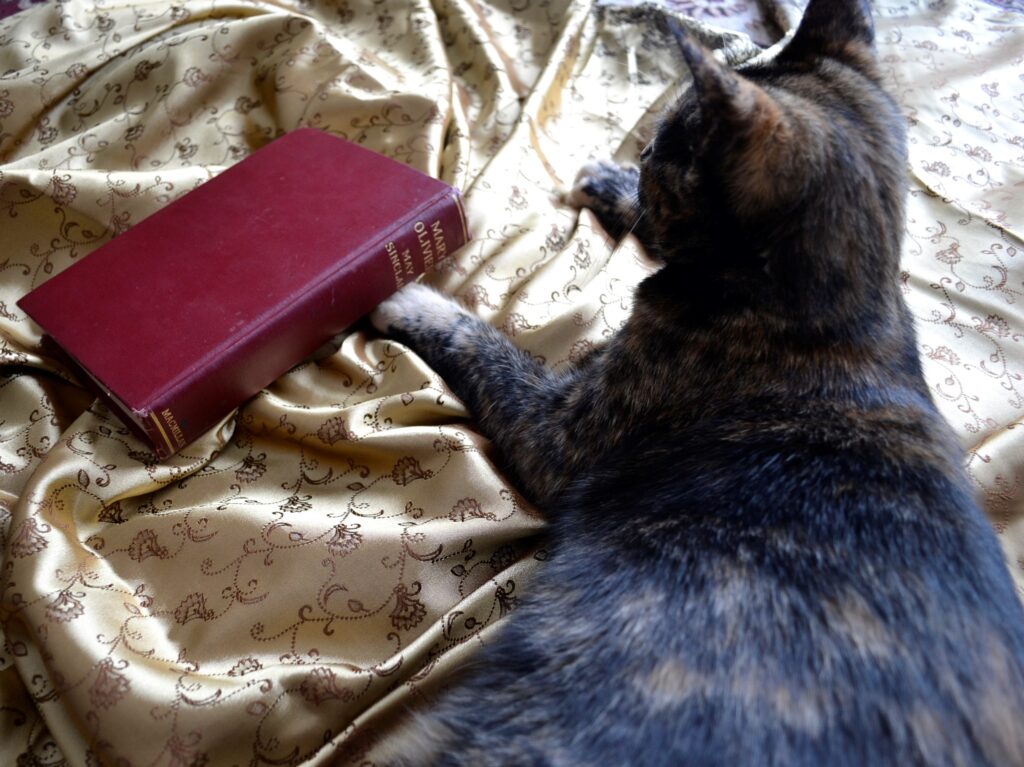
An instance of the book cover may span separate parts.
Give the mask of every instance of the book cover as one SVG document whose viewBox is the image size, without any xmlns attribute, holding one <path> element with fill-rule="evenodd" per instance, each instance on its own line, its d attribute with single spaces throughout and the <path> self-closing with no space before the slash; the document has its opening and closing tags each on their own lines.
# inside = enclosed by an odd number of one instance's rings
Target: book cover
<svg viewBox="0 0 1024 767">
<path fill-rule="evenodd" d="M 172 455 L 404 285 L 470 239 L 458 190 L 403 164 L 323 132 L 306 128 L 284 135 L 134 226 L 26 295 L 18 305 L 42 327 L 49 340 L 161 458 Z"/>
</svg>

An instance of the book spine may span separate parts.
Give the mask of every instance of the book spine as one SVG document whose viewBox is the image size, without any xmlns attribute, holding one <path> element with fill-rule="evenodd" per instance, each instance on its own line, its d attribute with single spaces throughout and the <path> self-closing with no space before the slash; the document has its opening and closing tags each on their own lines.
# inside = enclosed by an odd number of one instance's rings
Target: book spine
<svg viewBox="0 0 1024 767">
<path fill-rule="evenodd" d="M 134 412 L 135 420 L 145 432 L 149 442 L 155 453 L 161 459 L 166 459 L 188 444 L 191 439 L 186 439 L 170 407 L 164 407 L 161 411 Z"/>
<path fill-rule="evenodd" d="M 231 342 L 205 358 L 204 362 L 137 413 L 157 454 L 163 459 L 183 448 L 229 413 L 315 351 L 320 346 L 374 308 L 377 304 L 463 246 L 470 238 L 461 196 L 453 189 L 434 198 L 374 238 L 368 239 L 361 249 L 340 259 L 332 272 L 318 276 L 317 280 L 298 291 Z"/>
</svg>

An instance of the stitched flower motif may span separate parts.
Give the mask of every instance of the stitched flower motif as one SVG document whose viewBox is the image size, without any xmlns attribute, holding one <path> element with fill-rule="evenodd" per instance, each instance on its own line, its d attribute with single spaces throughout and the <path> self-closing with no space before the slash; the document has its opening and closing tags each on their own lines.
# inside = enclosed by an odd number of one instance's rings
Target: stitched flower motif
<svg viewBox="0 0 1024 767">
<path fill-rule="evenodd" d="M 174 734 L 167 743 L 167 750 L 169 754 L 170 764 L 174 767 L 205 767 L 209 762 L 209 755 L 197 749 L 202 738 L 199 733 L 191 732 L 184 738 Z"/>
<path fill-rule="evenodd" d="M 457 502 L 453 507 L 448 517 L 454 521 L 459 521 L 464 522 L 468 518 L 481 518 L 493 520 L 496 519 L 495 515 L 484 511 L 479 501 L 473 498 L 464 498 Z"/>
<path fill-rule="evenodd" d="M 201 83 L 210 81 L 211 77 L 197 67 L 189 67 L 186 71 L 183 77 L 183 81 L 188 87 L 197 88 Z"/>
<path fill-rule="evenodd" d="M 362 540 L 362 536 L 358 531 L 358 525 L 351 525 L 339 524 L 334 527 L 334 533 L 332 538 L 327 543 L 328 549 L 332 555 L 339 556 L 344 556 L 357 549 Z"/>
<path fill-rule="evenodd" d="M 120 500 L 112 504 L 103 506 L 97 516 L 100 521 L 115 524 L 120 524 L 126 521 Z"/>
<path fill-rule="evenodd" d="M 61 177 L 55 176 L 51 182 L 52 189 L 51 196 L 59 205 L 67 206 L 73 202 L 77 195 L 77 188 L 67 180 L 67 177 Z"/>
<path fill-rule="evenodd" d="M 16 532 L 12 537 L 9 550 L 13 558 L 22 558 L 32 555 L 46 548 L 48 544 L 35 519 L 30 517 L 23 521 Z M 49 526 L 44 526 L 43 532 L 50 530 Z"/>
<path fill-rule="evenodd" d="M 545 246 L 552 251 L 559 251 L 565 246 L 565 233 L 556 224 L 552 224 L 548 235 L 545 240 Z"/>
<path fill-rule="evenodd" d="M 158 66 L 157 63 L 147 60 L 143 60 L 136 65 L 134 72 L 134 79 L 137 81 L 145 81 L 153 70 Z"/>
<path fill-rule="evenodd" d="M 433 476 L 433 471 L 423 469 L 417 460 L 411 456 L 405 456 L 400 459 L 394 467 L 391 476 L 394 482 L 399 485 L 404 486 L 418 479 L 426 479 Z"/>
<path fill-rule="evenodd" d="M 519 332 L 537 327 L 529 322 L 525 316 L 519 313 L 510 313 L 503 324 L 502 328 L 505 333 L 511 336 L 516 336 Z"/>
<path fill-rule="evenodd" d="M 53 621 L 61 623 L 68 622 L 84 614 L 84 607 L 81 601 L 69 591 L 65 590 L 60 592 L 54 600 L 47 606 L 46 611 L 47 616 Z"/>
<path fill-rule="evenodd" d="M 182 141 L 175 144 L 175 147 L 181 160 L 189 160 L 198 152 L 199 146 L 193 143 L 190 138 L 187 138 Z"/>
<path fill-rule="evenodd" d="M 938 361 L 945 361 L 953 365 L 960 365 L 960 358 L 953 350 L 946 346 L 940 346 L 929 352 L 927 356 L 932 359 Z"/>
<path fill-rule="evenodd" d="M 965 145 L 967 155 L 973 158 L 986 162 L 990 162 L 992 159 L 991 153 L 985 148 L 981 146 L 975 146 Z"/>
<path fill-rule="evenodd" d="M 183 625 L 188 622 L 195 619 L 207 621 L 214 617 L 214 612 L 206 607 L 205 596 L 199 592 L 193 592 L 184 599 L 174 611 L 174 617 L 176 622 Z"/>
<path fill-rule="evenodd" d="M 1008 322 L 1003 318 L 994 314 L 990 314 L 984 321 L 974 318 L 979 323 L 976 328 L 980 332 L 999 337 L 1007 337 L 1011 334 Z"/>
<path fill-rule="evenodd" d="M 950 170 L 948 165 L 940 161 L 928 162 L 923 163 L 923 168 L 927 171 L 935 174 L 941 177 L 948 177 L 950 174 Z"/>
<path fill-rule="evenodd" d="M 123 661 L 115 666 L 114 662 L 109 658 L 105 658 L 99 664 L 97 677 L 89 688 L 89 699 L 96 708 L 106 709 L 111 707 L 124 697 L 130 689 L 130 681 L 121 671 L 128 667 L 127 661 Z"/>
<path fill-rule="evenodd" d="M 528 202 L 522 190 L 516 186 L 512 186 L 511 194 L 508 201 L 511 208 L 518 210 L 526 209 Z"/>
<path fill-rule="evenodd" d="M 461 297 L 463 302 L 467 307 L 472 308 L 480 306 L 486 306 L 493 309 L 499 308 L 492 303 L 486 288 L 480 285 L 472 285 L 462 293 Z"/>
<path fill-rule="evenodd" d="M 243 460 L 242 466 L 236 469 L 235 474 L 237 481 L 244 483 L 252 483 L 257 481 L 266 472 L 267 468 L 265 462 L 266 454 L 261 453 L 257 456 L 247 455 Z"/>
<path fill-rule="evenodd" d="M 954 243 L 949 247 L 939 251 L 935 255 L 936 259 L 949 265 L 954 265 L 962 260 L 958 243 Z"/>
<path fill-rule="evenodd" d="M 592 261 L 589 249 L 589 244 L 585 241 L 580 241 L 577 244 L 573 257 L 575 265 L 581 269 L 586 269 L 591 265 Z"/>
<path fill-rule="evenodd" d="M 495 572 L 501 572 L 515 563 L 519 558 L 518 554 L 514 546 L 508 545 L 503 545 L 495 550 L 490 559 L 490 564 Z"/>
<path fill-rule="evenodd" d="M 48 125 L 48 121 L 44 118 L 38 127 L 37 133 L 39 142 L 43 144 L 47 144 L 53 142 L 57 137 L 59 133 L 58 129 L 52 126 Z"/>
<path fill-rule="evenodd" d="M 159 544 L 156 532 L 151 529 L 144 529 L 137 534 L 133 539 L 128 549 L 129 557 L 135 561 L 140 562 L 151 556 L 156 556 L 161 559 L 166 558 L 168 554 L 168 550 Z"/>
<path fill-rule="evenodd" d="M 594 349 L 594 343 L 587 339 L 582 339 L 573 343 L 569 352 L 569 358 L 572 363 L 577 364 Z"/>
<path fill-rule="evenodd" d="M 336 699 L 344 701 L 350 700 L 354 697 L 352 691 L 339 686 L 336 674 L 330 669 L 323 667 L 317 667 L 310 672 L 300 686 L 300 692 L 304 699 L 315 705 L 319 705 L 326 700 Z"/>
<path fill-rule="evenodd" d="M 301 497 L 296 495 L 292 495 L 279 506 L 279 509 L 284 512 L 297 513 L 305 511 L 313 507 L 309 502 L 311 495 L 305 495 Z"/>
<path fill-rule="evenodd" d="M 341 417 L 334 417 L 323 423 L 316 433 L 318 438 L 326 444 L 332 445 L 337 442 L 351 439 L 354 435 L 347 430 L 344 421 Z"/>
<path fill-rule="evenodd" d="M 232 677 L 240 677 L 260 670 L 263 668 L 261 663 L 253 657 L 248 657 L 239 660 L 228 672 L 228 675 Z"/>
<path fill-rule="evenodd" d="M 400 583 L 395 590 L 396 604 L 390 615 L 392 625 L 398 630 L 408 630 L 419 624 L 426 615 L 426 609 L 417 596 L 420 590 L 420 584 L 416 583 L 414 592 L 409 590 Z"/>
</svg>

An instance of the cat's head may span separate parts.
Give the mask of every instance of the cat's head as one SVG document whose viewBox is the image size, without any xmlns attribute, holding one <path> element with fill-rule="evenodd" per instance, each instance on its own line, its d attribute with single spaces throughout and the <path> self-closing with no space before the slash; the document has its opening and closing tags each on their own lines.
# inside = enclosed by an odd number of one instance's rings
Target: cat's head
<svg viewBox="0 0 1024 767">
<path fill-rule="evenodd" d="M 742 283 L 786 282 L 798 272 L 827 281 L 836 278 L 835 269 L 878 268 L 883 260 L 887 278 L 893 278 L 902 230 L 905 160 L 904 122 L 897 106 L 883 88 L 875 53 L 873 24 L 868 6 L 861 0 L 811 0 L 797 32 L 780 54 L 768 63 L 731 70 L 679 28 L 673 30 L 694 82 L 667 114 L 641 158 L 640 202 L 656 242 L 657 254 L 668 263 L 684 263 Z M 818 254 L 824 249 L 830 251 L 814 263 L 807 263 L 808 251 Z M 864 264 L 850 263 L 849 250 L 856 249 Z"/>
</svg>

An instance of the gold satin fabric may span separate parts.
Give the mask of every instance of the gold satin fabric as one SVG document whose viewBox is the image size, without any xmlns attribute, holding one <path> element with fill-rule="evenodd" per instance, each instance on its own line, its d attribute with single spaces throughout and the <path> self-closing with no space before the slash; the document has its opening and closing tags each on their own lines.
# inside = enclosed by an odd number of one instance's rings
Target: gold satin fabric
<svg viewBox="0 0 1024 767">
<path fill-rule="evenodd" d="M 582 164 L 592 158 L 634 159 L 683 81 L 678 58 L 660 49 L 649 11 L 593 8 L 586 2 L 403 0 L 335 2 L 67 3 L 33 7 L 0 23 L 0 493 L 0 765 L 31 758 L 47 764 L 371 764 L 394 715 L 443 684 L 515 606 L 543 558 L 543 517 L 507 484 L 467 411 L 416 355 L 360 325 L 322 356 L 291 371 L 180 455 L 161 463 L 39 349 L 39 330 L 14 304 L 24 293 L 281 132 L 308 124 L 357 141 L 462 187 L 476 239 L 430 278 L 554 368 L 565 366 L 616 330 L 629 310 L 632 287 L 653 267 L 631 240 L 614 250 L 586 211 L 578 215 L 557 201 Z M 1024 49 L 1024 17 L 981 3 L 950 3 L 938 11 L 882 0 L 878 25 L 883 66 L 911 120 L 911 192 L 904 285 L 919 326 L 926 369 L 936 400 L 965 441 L 968 464 L 1020 582 L 1023 376 L 1021 145 L 1019 51 Z M 755 52 L 749 38 L 697 18 L 705 40 L 736 62 Z M 778 18 L 798 19 L 798 9 L 782 6 Z"/>
</svg>

